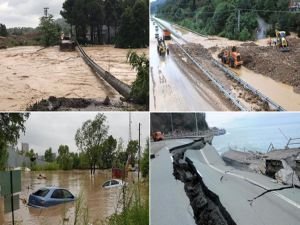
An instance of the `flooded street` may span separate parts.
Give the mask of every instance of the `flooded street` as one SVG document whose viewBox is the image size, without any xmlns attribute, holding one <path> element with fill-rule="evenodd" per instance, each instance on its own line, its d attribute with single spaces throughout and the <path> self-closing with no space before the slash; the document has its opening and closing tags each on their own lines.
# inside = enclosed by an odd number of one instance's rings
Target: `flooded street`
<svg viewBox="0 0 300 225">
<path fill-rule="evenodd" d="M 20 195 L 20 198 L 28 200 L 29 194 L 42 187 L 49 186 L 57 186 L 68 189 L 77 197 L 82 192 L 87 203 L 89 217 L 92 222 L 97 221 L 101 221 L 115 212 L 120 194 L 120 189 L 116 188 L 108 189 L 103 189 L 102 184 L 107 180 L 111 178 L 111 173 L 107 171 L 97 171 L 95 177 L 90 177 L 89 170 L 83 171 L 65 171 L 45 172 L 41 173 L 46 176 L 47 180 L 40 180 L 36 177 L 42 172 L 22 172 L 22 191 Z M 69 222 L 66 224 L 71 224 L 74 218 L 74 209 L 75 203 L 69 203 L 51 207 L 50 208 L 40 209 L 29 207 L 20 201 L 20 209 L 15 212 L 15 220 L 22 225 L 40 225 L 49 224 L 54 225 L 62 224 L 63 218 Z M 11 221 L 11 214 L 5 214 L 5 225 Z M 3 224 L 3 222 L 0 215 L 0 224 Z"/>
<path fill-rule="evenodd" d="M 104 81 L 98 78 L 90 69 L 81 58 L 77 52 L 60 52 L 58 46 L 48 48 L 38 51 L 42 47 L 34 46 L 24 47 L 9 48 L 5 50 L 0 50 L 0 103 L 1 101 L 0 110 L 5 111 L 25 110 L 27 106 L 34 103 L 39 100 L 48 98 L 50 96 L 74 98 L 90 98 L 103 100 L 108 95 L 112 100 L 119 99 L 120 95 Z"/>
<path fill-rule="evenodd" d="M 85 47 L 83 48 L 86 53 L 100 66 L 105 70 L 109 72 L 115 76 L 115 77 L 129 85 L 130 85 L 135 81 L 137 72 L 133 70 L 131 65 L 127 61 L 127 55 L 130 49 L 123 49 L 115 48 L 111 45 L 106 45 L 102 46 Z M 145 48 L 143 49 L 131 49 L 140 55 L 144 53 L 148 56 L 149 54 L 149 50 Z"/>
<path fill-rule="evenodd" d="M 219 109 L 207 95 L 207 91 L 202 91 L 207 87 L 203 87 L 195 77 L 186 70 L 180 68 L 178 64 L 175 61 L 172 51 L 170 51 L 170 55 L 166 55 L 165 57 L 159 55 L 157 51 L 157 41 L 155 38 L 155 27 L 151 20 L 150 29 L 150 54 L 151 58 L 150 65 L 150 97 L 150 106 L 152 111 L 164 111 L 171 110 L 178 111 L 201 110 L 213 111 Z M 172 44 L 172 41 L 166 41 L 166 45 Z M 159 28 L 159 36 L 162 37 L 162 32 Z"/>
</svg>

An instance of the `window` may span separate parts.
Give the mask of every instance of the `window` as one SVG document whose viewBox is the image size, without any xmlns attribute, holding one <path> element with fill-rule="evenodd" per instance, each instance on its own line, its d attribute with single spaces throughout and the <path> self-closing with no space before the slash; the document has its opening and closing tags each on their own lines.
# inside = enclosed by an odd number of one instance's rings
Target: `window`
<svg viewBox="0 0 300 225">
<path fill-rule="evenodd" d="M 119 184 L 119 182 L 115 180 L 112 180 L 111 183 L 111 185 L 115 185 Z"/>
<path fill-rule="evenodd" d="M 110 181 L 108 181 L 104 183 L 103 186 L 104 187 L 110 186 Z"/>
<path fill-rule="evenodd" d="M 74 197 L 69 191 L 65 190 L 63 190 L 64 196 L 64 198 L 74 198 Z"/>
<path fill-rule="evenodd" d="M 33 194 L 33 195 L 37 196 L 44 197 L 48 194 L 49 190 L 47 189 L 40 189 Z"/>
<path fill-rule="evenodd" d="M 63 190 L 59 189 L 58 189 L 54 191 L 51 197 L 51 198 L 62 199 L 64 198 L 64 194 Z"/>
</svg>

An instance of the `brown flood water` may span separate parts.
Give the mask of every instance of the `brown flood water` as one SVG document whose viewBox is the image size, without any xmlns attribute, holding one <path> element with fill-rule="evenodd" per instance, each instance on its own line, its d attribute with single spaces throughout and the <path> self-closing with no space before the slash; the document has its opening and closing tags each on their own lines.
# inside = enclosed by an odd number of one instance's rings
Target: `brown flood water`
<svg viewBox="0 0 300 225">
<path fill-rule="evenodd" d="M 135 81 L 137 72 L 133 70 L 131 65 L 127 61 L 127 55 L 130 49 L 123 49 L 115 48 L 111 45 L 106 45 L 102 46 L 84 47 L 84 51 L 100 66 L 104 69 L 112 74 L 117 78 L 130 85 Z M 149 50 L 145 48 L 143 49 L 131 49 L 140 55 L 144 53 L 148 56 L 149 54 Z"/>
<path fill-rule="evenodd" d="M 113 100 L 119 99 L 120 95 L 104 81 L 98 78 L 85 63 L 79 55 L 77 51 L 73 52 L 60 52 L 58 46 L 48 48 L 38 51 L 42 47 L 34 46 L 21 47 L 9 48 L 4 50 L 0 50 L 0 111 L 6 111 L 25 110 L 28 105 L 34 103 L 42 98 L 46 99 L 50 96 L 77 98 L 91 98 L 101 100 L 108 96 Z M 96 48 L 101 49 L 101 47 Z"/>
<path fill-rule="evenodd" d="M 46 176 L 47 180 L 40 180 L 36 177 L 42 172 L 22 172 L 22 190 L 20 194 L 20 198 L 25 198 L 27 201 L 30 194 L 39 188 L 47 186 L 57 186 L 65 188 L 71 191 L 77 197 L 82 190 L 87 204 L 90 221 L 102 221 L 116 211 L 118 207 L 118 199 L 120 199 L 121 189 L 115 188 L 109 189 L 107 190 L 102 188 L 102 184 L 107 180 L 111 178 L 111 173 L 107 171 L 97 171 L 95 176 L 90 176 L 89 171 L 79 171 L 75 170 L 73 171 L 55 171 L 43 172 L 42 174 Z M 74 216 L 75 203 L 69 203 L 42 209 L 38 209 L 30 207 L 20 201 L 20 209 L 15 212 L 15 221 L 22 225 L 57 225 L 62 224 L 63 217 L 69 220 L 64 224 L 73 224 Z M 3 215 L 0 214 L 0 224 L 11 224 L 11 213 L 5 214 L 4 218 L 5 222 L 3 222 Z"/>
</svg>

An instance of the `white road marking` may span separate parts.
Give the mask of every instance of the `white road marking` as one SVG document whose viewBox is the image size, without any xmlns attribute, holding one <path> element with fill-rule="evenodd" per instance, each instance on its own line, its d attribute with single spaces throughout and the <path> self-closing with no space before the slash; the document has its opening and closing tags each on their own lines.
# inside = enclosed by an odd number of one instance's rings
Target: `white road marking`
<svg viewBox="0 0 300 225">
<path fill-rule="evenodd" d="M 208 165 L 210 167 L 219 172 L 223 174 L 228 174 L 236 177 L 247 181 L 248 182 L 252 183 L 265 189 L 271 189 L 253 180 L 237 174 L 231 172 L 227 172 L 220 169 L 212 165 L 208 160 L 202 150 L 200 150 L 201 153 L 205 161 Z M 299 209 L 300 209 L 300 205 L 294 201 L 275 191 L 271 193 L 275 194 L 278 197 L 295 207 Z"/>
</svg>

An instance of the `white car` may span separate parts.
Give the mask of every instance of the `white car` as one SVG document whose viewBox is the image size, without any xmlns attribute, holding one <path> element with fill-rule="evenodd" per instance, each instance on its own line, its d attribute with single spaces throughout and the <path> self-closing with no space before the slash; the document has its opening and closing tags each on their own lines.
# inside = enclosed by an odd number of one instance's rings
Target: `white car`
<svg viewBox="0 0 300 225">
<path fill-rule="evenodd" d="M 109 180 L 104 183 L 103 183 L 102 187 L 106 189 L 119 187 L 120 188 L 127 185 L 127 183 L 119 179 L 112 179 L 110 180 Z"/>
</svg>

